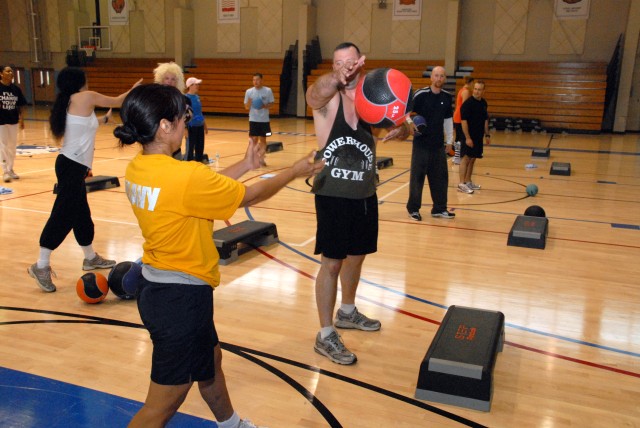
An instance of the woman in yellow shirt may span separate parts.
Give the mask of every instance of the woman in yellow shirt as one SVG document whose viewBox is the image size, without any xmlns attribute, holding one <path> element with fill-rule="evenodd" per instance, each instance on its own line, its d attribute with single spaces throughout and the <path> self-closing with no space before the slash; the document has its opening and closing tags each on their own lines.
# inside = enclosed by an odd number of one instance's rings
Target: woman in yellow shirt
<svg viewBox="0 0 640 428">
<path fill-rule="evenodd" d="M 239 208 L 267 200 L 295 178 L 315 175 L 324 167 L 324 162 L 313 162 L 314 151 L 272 178 L 247 186 L 235 180 L 245 173 L 259 167 L 264 154 L 256 143 L 250 142 L 244 158 L 219 173 L 200 163 L 176 161 L 172 155 L 181 143 L 185 125 L 190 115 L 184 95 L 177 89 L 166 85 L 151 84 L 134 88 L 125 100 L 120 111 L 123 123 L 113 131 L 122 145 L 141 144 L 142 150 L 128 165 L 125 175 L 126 193 L 140 226 L 144 240 L 143 249 L 143 279 L 137 293 L 138 305 L 142 321 L 149 331 L 154 347 L 153 351 L 150 388 L 144 405 L 131 421 L 130 427 L 160 427 L 165 425 L 180 407 L 193 383 L 198 382 L 200 393 L 215 416 L 219 427 L 254 427 L 248 420 L 241 420 L 232 407 L 221 366 L 221 351 L 213 320 L 213 290 L 220 282 L 218 263 L 219 257 L 212 238 L 214 220 L 226 220 Z"/>
</svg>

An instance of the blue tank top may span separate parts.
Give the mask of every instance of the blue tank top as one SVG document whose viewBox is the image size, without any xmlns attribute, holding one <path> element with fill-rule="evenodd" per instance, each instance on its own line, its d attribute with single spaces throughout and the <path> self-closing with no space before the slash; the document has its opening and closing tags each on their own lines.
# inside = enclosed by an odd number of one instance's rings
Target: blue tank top
<svg viewBox="0 0 640 428">
<path fill-rule="evenodd" d="M 325 160 L 326 166 L 315 178 L 313 183 L 312 192 L 318 195 L 338 197 L 353 199 L 365 199 L 375 194 L 376 152 L 376 145 L 369 125 L 359 120 L 355 131 L 350 127 L 344 118 L 342 95 L 341 96 L 338 110 L 326 144 L 324 148 L 318 151 L 316 158 Z"/>
</svg>

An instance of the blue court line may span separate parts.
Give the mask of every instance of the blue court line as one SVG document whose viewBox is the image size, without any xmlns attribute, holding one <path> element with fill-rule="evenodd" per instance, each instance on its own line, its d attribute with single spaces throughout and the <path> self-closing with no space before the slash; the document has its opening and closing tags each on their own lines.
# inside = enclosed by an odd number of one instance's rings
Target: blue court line
<svg viewBox="0 0 640 428">
<path fill-rule="evenodd" d="M 612 352 L 640 358 L 640 353 L 633 352 L 581 340 L 537 330 L 514 324 L 506 323 L 506 325 L 512 328 L 544 336 L 551 337 L 564 341 L 583 345 Z M 385 291 L 402 296 L 408 299 L 413 300 L 432 306 L 448 310 L 448 306 L 405 293 L 371 281 L 361 277 L 362 282 Z M 279 244 L 296 254 L 318 264 L 322 264 L 319 259 L 310 256 L 296 249 L 282 241 L 279 241 Z M 255 220 L 250 211 L 249 207 L 245 207 L 245 211 L 250 220 Z M 377 302 L 369 299 L 373 303 Z"/>
<path fill-rule="evenodd" d="M 636 230 L 640 230 L 640 225 L 622 224 L 617 223 L 613 223 L 610 225 L 614 228 L 618 228 Z"/>
<path fill-rule="evenodd" d="M 60 381 L 55 380 L 6 368 L 0 366 L 0 426 L 26 428 L 37 427 L 60 428 L 80 428 L 93 427 L 97 428 L 126 427 L 134 415 L 141 408 L 142 403 L 114 395 Z M 215 422 L 182 413 L 177 413 L 166 426 L 171 428 L 188 427 L 203 427 L 213 428 L 218 426 Z"/>
</svg>

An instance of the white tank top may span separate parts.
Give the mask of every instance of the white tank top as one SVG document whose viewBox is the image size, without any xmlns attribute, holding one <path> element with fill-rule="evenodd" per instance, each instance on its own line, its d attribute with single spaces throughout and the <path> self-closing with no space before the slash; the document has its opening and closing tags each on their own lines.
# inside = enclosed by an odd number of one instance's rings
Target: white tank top
<svg viewBox="0 0 640 428">
<path fill-rule="evenodd" d="M 95 145 L 95 138 L 99 124 L 96 116 L 93 111 L 91 115 L 86 117 L 74 115 L 67 113 L 66 120 L 65 133 L 63 139 L 63 144 L 60 153 L 72 160 L 86 166 L 91 169 L 94 155 Z"/>
</svg>

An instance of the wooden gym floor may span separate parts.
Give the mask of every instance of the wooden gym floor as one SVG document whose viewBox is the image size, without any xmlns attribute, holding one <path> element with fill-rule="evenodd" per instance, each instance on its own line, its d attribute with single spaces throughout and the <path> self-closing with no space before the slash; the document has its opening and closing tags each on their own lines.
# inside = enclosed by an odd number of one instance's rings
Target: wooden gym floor
<svg viewBox="0 0 640 428">
<path fill-rule="evenodd" d="M 239 260 L 221 268 L 223 283 L 215 292 L 215 318 L 223 346 L 224 366 L 233 402 L 240 415 L 270 427 L 451 427 L 462 426 L 518 427 L 640 427 L 640 135 L 534 135 L 497 132 L 483 159 L 477 161 L 474 181 L 484 186 L 472 196 L 457 192 L 457 167 L 450 167 L 449 204 L 457 215 L 455 220 L 431 219 L 428 186 L 425 190 L 422 223 L 409 220 L 406 211 L 411 143 L 402 141 L 378 145 L 378 156 L 393 157 L 393 166 L 380 170 L 380 226 L 379 251 L 365 260 L 357 303 L 361 311 L 382 321 L 380 332 L 342 331 L 343 339 L 360 360 L 353 366 L 339 366 L 312 351 L 318 324 L 313 284 L 320 260 L 313 254 L 315 227 L 313 198 L 303 180 L 297 180 L 269 201 L 236 213 L 229 224 L 251 219 L 276 223 L 281 243 L 242 254 Z M 15 427 L 124 427 L 146 396 L 152 344 L 141 324 L 135 302 L 119 300 L 111 293 L 101 305 L 82 303 L 74 292 L 84 256 L 71 235 L 52 256 L 58 292 L 43 294 L 25 270 L 38 256 L 38 239 L 53 202 L 55 152 L 26 148 L 17 159 L 15 169 L 22 179 L 2 184 L 14 191 L 0 197 L 0 425 Z M 492 409 L 488 413 L 413 399 L 419 366 L 449 305 L 467 306 L 504 312 L 506 319 L 506 344 L 496 361 Z M 104 256 L 122 261 L 140 258 L 142 239 L 122 186 L 88 194 L 96 228 L 95 249 Z M 248 184 L 284 167 L 316 147 L 311 120 L 284 118 L 271 121 L 274 134 L 269 141 L 283 141 L 284 150 L 267 155 L 268 166 L 241 178 Z M 206 151 L 211 158 L 220 153 L 220 168 L 239 159 L 246 149 L 247 118 L 209 117 Z M 543 206 L 551 223 L 545 250 L 507 246 L 507 235 L 516 217 L 531 205 Z M 123 178 L 125 167 L 138 148 L 118 149 L 110 126 L 102 126 L 97 137 L 94 174 Z M 19 134 L 19 145 L 51 146 L 44 108 L 28 108 L 26 129 Z M 215 426 L 205 405 L 194 388 L 171 426 Z M 571 162 L 572 176 L 549 175 L 552 161 Z M 551 147 L 551 159 L 532 159 L 531 149 Z M 538 196 L 527 197 L 524 187 L 532 182 L 539 186 Z M 215 230 L 228 226 L 216 221 Z"/>
</svg>

